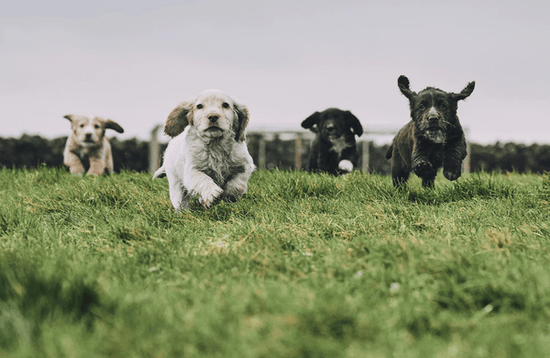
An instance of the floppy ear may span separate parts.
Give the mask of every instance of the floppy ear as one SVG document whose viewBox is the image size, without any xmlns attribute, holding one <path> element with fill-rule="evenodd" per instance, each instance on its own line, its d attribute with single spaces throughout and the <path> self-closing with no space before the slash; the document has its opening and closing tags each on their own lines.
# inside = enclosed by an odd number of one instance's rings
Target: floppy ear
<svg viewBox="0 0 550 358">
<path fill-rule="evenodd" d="M 245 141 L 245 128 L 247 127 L 249 120 L 249 112 L 248 108 L 244 105 L 234 102 L 234 110 L 237 117 L 236 123 L 234 123 L 235 129 L 235 141 Z"/>
<path fill-rule="evenodd" d="M 104 121 L 105 129 L 112 129 L 119 133 L 123 133 L 124 131 L 124 129 L 117 123 L 109 119 L 108 119 Z"/>
<path fill-rule="evenodd" d="M 302 122 L 301 125 L 304 129 L 309 129 L 313 132 L 315 133 L 319 132 L 317 127 L 320 117 L 320 113 L 317 111 L 311 115 Z"/>
<path fill-rule="evenodd" d="M 69 115 L 66 115 L 62 118 L 65 118 L 72 122 L 72 119 L 73 115 L 71 114 L 67 114 Z"/>
<path fill-rule="evenodd" d="M 346 117 L 345 115 L 346 121 L 346 122 L 353 131 L 353 133 L 359 137 L 363 134 L 363 128 L 358 118 L 349 111 L 345 111 Z"/>
<path fill-rule="evenodd" d="M 475 87 L 475 81 L 471 81 L 473 82 L 469 82 L 467 85 L 460 93 L 456 94 L 453 93 L 453 97 L 458 101 L 459 100 L 463 100 L 469 96 L 473 91 Z"/>
<path fill-rule="evenodd" d="M 175 137 L 184 131 L 185 127 L 189 125 L 193 125 L 193 114 L 192 107 L 195 101 L 193 100 L 189 101 L 180 103 L 177 107 L 172 110 L 167 119 L 166 123 L 164 127 L 164 132 L 171 137 Z"/>
<path fill-rule="evenodd" d="M 416 95 L 416 93 L 410 89 L 410 84 L 409 80 L 406 76 L 402 75 L 398 78 L 398 87 L 404 96 L 405 95 L 409 100 L 413 99 Z"/>
</svg>

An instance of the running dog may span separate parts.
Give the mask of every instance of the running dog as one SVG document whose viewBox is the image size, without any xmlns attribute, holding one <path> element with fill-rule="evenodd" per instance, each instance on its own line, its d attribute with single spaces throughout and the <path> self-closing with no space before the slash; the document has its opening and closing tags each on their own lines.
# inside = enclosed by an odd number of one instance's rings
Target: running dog
<svg viewBox="0 0 550 358">
<path fill-rule="evenodd" d="M 315 139 L 312 143 L 311 152 L 309 160 L 309 172 L 320 171 L 336 175 L 349 173 L 356 168 L 359 156 L 357 150 L 355 136 L 360 137 L 363 133 L 363 129 L 361 124 L 357 118 L 349 111 L 345 111 L 335 108 L 330 108 L 320 112 L 315 112 L 301 123 L 302 127 L 316 133 Z"/>
<path fill-rule="evenodd" d="M 394 138 L 386 154 L 386 158 L 391 160 L 392 181 L 394 186 L 398 188 L 406 184 L 411 171 L 421 178 L 423 187 L 432 187 L 439 168 L 443 167 L 444 176 L 449 180 L 454 181 L 460 177 L 462 169 L 462 162 L 467 155 L 465 138 L 464 133 L 456 113 L 458 101 L 466 99 L 474 91 L 475 81 L 470 82 L 460 93 L 446 92 L 434 87 L 428 87 L 417 93 L 411 90 L 409 79 L 403 75 L 398 78 L 398 86 L 403 95 L 409 99 L 410 112 L 412 120 L 403 127 Z"/>
<path fill-rule="evenodd" d="M 63 155 L 64 159 L 64 165 L 68 167 L 71 173 L 76 174 L 82 174 L 86 173 L 91 175 L 112 174 L 114 170 L 111 148 L 109 141 L 105 134 L 106 129 L 112 129 L 119 133 L 124 133 L 123 128 L 117 123 L 109 119 L 105 119 L 95 116 L 86 116 L 70 114 L 63 117 L 70 121 L 72 130 L 67 140 Z"/>
<path fill-rule="evenodd" d="M 245 142 L 245 129 L 249 121 L 249 112 L 246 106 L 239 103 L 231 97 L 218 90 L 207 90 L 196 97 L 177 106 L 169 115 L 163 131 L 172 138 L 165 151 L 163 165 L 155 172 L 153 179 L 164 175 L 168 178 L 170 199 L 176 211 L 190 209 L 190 199 L 197 196 L 204 208 L 208 208 L 220 199 L 232 201 L 246 193 L 249 178 L 255 167 Z"/>
</svg>

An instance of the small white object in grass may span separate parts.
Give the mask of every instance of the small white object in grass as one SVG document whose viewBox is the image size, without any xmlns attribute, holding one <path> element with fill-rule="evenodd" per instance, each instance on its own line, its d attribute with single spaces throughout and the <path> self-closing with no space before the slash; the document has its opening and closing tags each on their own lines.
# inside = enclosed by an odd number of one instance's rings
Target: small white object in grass
<svg viewBox="0 0 550 358">
<path fill-rule="evenodd" d="M 307 256 L 311 256 L 312 254 L 309 252 L 307 251 L 303 253 L 305 254 L 303 255 Z"/>
<path fill-rule="evenodd" d="M 362 271 L 358 271 L 355 276 L 355 278 L 360 278 L 362 275 L 363 274 Z"/>
<path fill-rule="evenodd" d="M 455 345 L 451 345 L 449 348 L 449 354 L 452 356 L 456 356 L 458 353 L 458 347 Z"/>
<path fill-rule="evenodd" d="M 390 292 L 394 293 L 398 291 L 399 289 L 400 284 L 395 282 L 391 284 L 390 288 Z"/>
<path fill-rule="evenodd" d="M 338 167 L 339 169 L 345 171 L 350 172 L 352 171 L 354 167 L 350 160 L 343 160 L 341 162 L 340 160 Z"/>
<path fill-rule="evenodd" d="M 159 268 L 155 267 L 152 267 L 148 270 L 151 272 L 155 271 Z"/>
</svg>

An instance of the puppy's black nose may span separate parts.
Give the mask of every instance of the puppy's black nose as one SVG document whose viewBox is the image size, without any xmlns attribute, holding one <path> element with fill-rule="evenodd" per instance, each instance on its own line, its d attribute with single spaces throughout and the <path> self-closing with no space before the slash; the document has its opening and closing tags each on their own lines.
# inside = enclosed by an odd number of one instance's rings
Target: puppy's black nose
<svg viewBox="0 0 550 358">
<path fill-rule="evenodd" d="M 209 118 L 208 119 L 213 122 L 215 122 L 219 119 L 219 115 L 211 115 L 207 117 Z"/>
<path fill-rule="evenodd" d="M 85 137 L 87 138 L 85 139 L 91 139 L 92 138 L 92 134 L 91 133 L 87 133 Z"/>
<path fill-rule="evenodd" d="M 433 107 L 429 110 L 428 115 L 428 121 L 431 122 L 435 122 L 439 120 L 440 118 L 440 116 L 438 112 Z"/>
</svg>

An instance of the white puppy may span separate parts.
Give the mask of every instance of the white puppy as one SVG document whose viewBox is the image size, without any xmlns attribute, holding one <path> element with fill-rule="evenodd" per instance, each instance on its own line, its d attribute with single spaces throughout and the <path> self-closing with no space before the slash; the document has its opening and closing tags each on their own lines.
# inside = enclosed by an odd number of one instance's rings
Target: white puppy
<svg viewBox="0 0 550 358">
<path fill-rule="evenodd" d="M 199 202 L 207 209 L 219 198 L 229 201 L 234 201 L 240 196 L 246 193 L 249 178 L 255 167 L 246 146 L 244 132 L 249 120 L 249 113 L 247 107 L 238 103 L 234 99 L 218 90 L 207 90 L 192 100 L 181 103 L 169 115 L 163 131 L 172 137 L 165 152 L 163 165 L 155 173 L 152 179 L 166 174 L 168 180 L 170 197 L 173 207 L 177 210 L 187 210 L 190 206 L 189 200 L 195 196 L 199 196 Z"/>
</svg>

